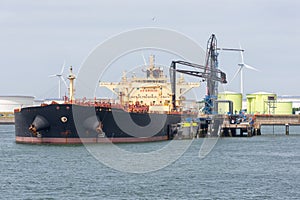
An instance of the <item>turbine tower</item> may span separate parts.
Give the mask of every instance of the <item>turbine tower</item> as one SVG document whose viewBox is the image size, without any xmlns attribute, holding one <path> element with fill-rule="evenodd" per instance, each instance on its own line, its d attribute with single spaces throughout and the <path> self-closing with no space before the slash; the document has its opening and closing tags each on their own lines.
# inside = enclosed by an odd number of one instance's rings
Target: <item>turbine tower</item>
<svg viewBox="0 0 300 200">
<path fill-rule="evenodd" d="M 57 74 L 50 75 L 49 77 L 57 77 L 58 79 L 58 97 L 60 100 L 61 96 L 61 82 L 62 80 L 65 85 L 67 89 L 68 88 L 67 84 L 63 77 L 64 67 L 65 69 L 65 60 L 62 66 L 61 72 Z"/>
</svg>

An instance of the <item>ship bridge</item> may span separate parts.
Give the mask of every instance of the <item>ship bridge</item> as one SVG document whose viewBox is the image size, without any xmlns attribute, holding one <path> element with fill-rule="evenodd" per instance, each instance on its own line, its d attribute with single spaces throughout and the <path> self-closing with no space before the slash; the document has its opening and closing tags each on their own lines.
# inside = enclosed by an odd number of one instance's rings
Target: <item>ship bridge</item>
<svg viewBox="0 0 300 200">
<path fill-rule="evenodd" d="M 99 82 L 99 87 L 105 87 L 113 92 L 119 96 L 120 102 L 123 105 L 130 104 L 138 102 L 142 104 L 151 105 L 157 105 L 170 106 L 172 102 L 172 93 L 171 84 L 166 75 L 165 76 L 161 68 L 155 66 L 154 61 L 154 56 L 151 56 L 149 65 L 145 71 L 146 73 L 146 77 L 138 77 L 134 76 L 131 78 L 127 78 L 126 73 L 127 72 L 123 72 L 122 79 L 120 82 Z M 181 105 L 181 101 L 184 100 L 183 95 L 192 89 L 200 86 L 200 82 L 185 82 L 183 75 L 181 75 L 176 84 L 176 101 L 179 103 L 176 105 Z"/>
</svg>

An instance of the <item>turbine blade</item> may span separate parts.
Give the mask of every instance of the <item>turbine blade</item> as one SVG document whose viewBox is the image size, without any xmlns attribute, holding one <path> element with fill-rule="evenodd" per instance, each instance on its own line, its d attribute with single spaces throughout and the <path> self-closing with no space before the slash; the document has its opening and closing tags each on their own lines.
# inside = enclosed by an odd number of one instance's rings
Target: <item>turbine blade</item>
<svg viewBox="0 0 300 200">
<path fill-rule="evenodd" d="M 64 63 L 63 63 L 60 75 L 62 75 L 64 71 L 65 65 L 65 61 L 64 59 Z"/>
<path fill-rule="evenodd" d="M 242 66 L 240 66 L 238 70 L 236 72 L 231 80 L 228 85 L 233 81 L 240 72 L 242 70 Z"/>
<path fill-rule="evenodd" d="M 65 80 L 61 75 L 60 77 L 66 87 L 67 89 L 68 87 L 68 86 Z"/>
<path fill-rule="evenodd" d="M 53 74 L 55 75 L 50 75 L 47 77 L 56 77 L 58 75 Z"/>
<path fill-rule="evenodd" d="M 256 71 L 261 71 L 249 65 L 245 64 L 243 65 L 248 69 L 250 69 Z"/>
</svg>

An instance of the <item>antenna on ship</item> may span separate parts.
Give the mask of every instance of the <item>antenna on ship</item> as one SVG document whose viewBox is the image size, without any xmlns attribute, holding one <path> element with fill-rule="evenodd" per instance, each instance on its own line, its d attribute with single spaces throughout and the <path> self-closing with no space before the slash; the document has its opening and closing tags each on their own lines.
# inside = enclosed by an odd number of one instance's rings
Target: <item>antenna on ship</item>
<svg viewBox="0 0 300 200">
<path fill-rule="evenodd" d="M 69 81 L 70 81 L 69 86 L 69 96 L 71 97 L 69 97 L 72 103 L 75 99 L 74 94 L 75 89 L 74 88 L 74 81 L 76 78 L 72 71 L 72 66 L 70 66 L 70 73 L 68 77 Z"/>
</svg>

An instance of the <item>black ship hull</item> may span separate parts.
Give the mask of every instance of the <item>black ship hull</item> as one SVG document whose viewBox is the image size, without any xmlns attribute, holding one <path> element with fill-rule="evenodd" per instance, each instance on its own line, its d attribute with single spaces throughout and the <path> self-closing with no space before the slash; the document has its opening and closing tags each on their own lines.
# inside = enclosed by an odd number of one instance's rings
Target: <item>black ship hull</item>
<svg viewBox="0 0 300 200">
<path fill-rule="evenodd" d="M 125 111 L 121 108 L 116 108 L 96 106 L 92 106 L 69 104 L 53 104 L 42 106 L 23 108 L 15 111 L 15 130 L 16 142 L 21 143 L 45 143 L 66 144 L 89 143 L 120 142 L 139 142 L 158 141 L 172 139 L 175 131 L 172 127 L 181 121 L 181 115 L 178 113 L 167 114 L 155 113 L 145 113 L 129 112 Z"/>
</svg>

